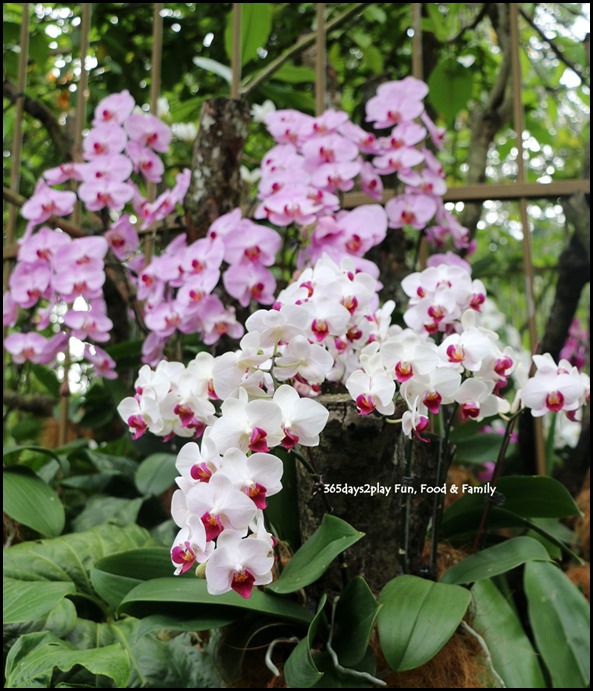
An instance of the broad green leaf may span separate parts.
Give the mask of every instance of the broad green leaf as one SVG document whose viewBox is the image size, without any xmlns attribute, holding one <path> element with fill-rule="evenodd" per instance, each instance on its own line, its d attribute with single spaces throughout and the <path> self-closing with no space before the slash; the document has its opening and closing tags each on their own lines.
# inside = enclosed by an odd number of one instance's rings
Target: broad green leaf
<svg viewBox="0 0 593 691">
<path fill-rule="evenodd" d="M 32 474 L 27 474 L 5 470 L 3 476 L 3 510 L 14 520 L 27 526 L 46 537 L 55 537 L 62 532 L 65 522 L 65 514 L 63 506 L 58 496 L 43 480 Z"/>
<path fill-rule="evenodd" d="M 188 617 L 200 613 L 206 616 L 231 614 L 230 608 L 234 608 L 238 617 L 242 610 L 254 611 L 298 623 L 308 624 L 313 619 L 310 612 L 294 603 L 260 591 L 254 591 L 249 599 L 244 599 L 234 592 L 229 592 L 222 595 L 212 595 L 207 592 L 206 582 L 201 579 L 172 577 L 154 579 L 139 584 L 126 595 L 120 606 L 120 611 L 134 615 L 138 614 L 172 612 L 172 605 L 179 604 Z M 193 609 L 191 605 L 200 605 Z"/>
<path fill-rule="evenodd" d="M 318 606 L 317 612 L 310 624 L 306 635 L 297 645 L 288 658 L 284 667 L 284 672 L 287 684 L 289 688 L 310 688 L 322 680 L 324 674 L 317 669 L 312 653 L 312 649 L 317 632 L 324 616 L 323 611 L 326 601 L 326 595 L 324 594 L 321 599 Z"/>
<path fill-rule="evenodd" d="M 7 657 L 5 671 L 7 688 L 30 688 L 40 683 L 47 689 L 55 667 L 66 673 L 77 665 L 81 665 L 93 674 L 106 676 L 112 679 L 118 688 L 126 688 L 130 673 L 130 667 L 128 655 L 122 647 L 116 644 L 89 650 L 76 650 L 73 646 L 50 634 L 44 633 L 33 633 L 21 637 L 10 650 Z"/>
<path fill-rule="evenodd" d="M 97 561 L 91 571 L 91 581 L 97 593 L 112 606 L 117 607 L 128 592 L 141 582 L 154 578 L 171 576 L 173 570 L 169 550 L 163 547 L 147 547 L 132 550 L 105 557 Z"/>
<path fill-rule="evenodd" d="M 503 439 L 501 435 L 493 433 L 483 433 L 460 439 L 461 440 L 455 442 L 455 459 L 457 463 L 474 464 L 481 464 L 489 462 L 495 462 Z"/>
<path fill-rule="evenodd" d="M 563 517 L 579 515 L 579 510 L 567 489 L 559 482 L 553 478 L 541 476 L 511 476 L 500 479 L 495 489 L 505 499 L 502 508 L 505 512 L 511 512 L 523 517 Z M 471 495 L 467 494 L 445 511 L 443 519 L 443 531 L 445 535 L 470 531 L 478 525 L 485 505 L 485 495 Z M 492 509 L 492 518 L 497 510 Z"/>
<path fill-rule="evenodd" d="M 473 86 L 473 72 L 459 63 L 456 59 L 450 57 L 439 61 L 428 79 L 429 92 L 427 98 L 436 111 L 442 115 L 448 125 L 452 124 L 457 114 L 465 108 L 472 94 Z"/>
<path fill-rule="evenodd" d="M 125 457 L 91 450 L 84 450 L 81 453 L 84 458 L 88 459 L 99 472 L 114 475 L 121 475 L 127 478 L 133 478 L 137 468 L 137 463 Z"/>
<path fill-rule="evenodd" d="M 358 576 L 351 581 L 340 596 L 335 613 L 333 647 L 342 665 L 349 667 L 356 665 L 362 660 L 367 650 L 374 623 L 381 606 L 375 598 L 364 579 Z"/>
<path fill-rule="evenodd" d="M 379 601 L 383 606 L 378 615 L 378 630 L 382 651 L 391 668 L 395 671 L 405 671 L 421 666 L 439 652 L 455 632 L 464 615 L 471 600 L 471 595 L 469 591 L 459 586 L 432 582 L 412 575 L 404 575 L 391 580 L 382 590 Z"/>
<path fill-rule="evenodd" d="M 211 72 L 221 77 L 230 84 L 232 80 L 232 73 L 230 67 L 222 64 L 212 59 L 197 56 L 192 58 L 192 62 L 198 67 L 206 71 Z"/>
<path fill-rule="evenodd" d="M 35 452 L 47 455 L 59 462 L 61 462 L 60 456 L 54 450 L 45 448 L 40 446 L 30 445 L 24 445 L 22 446 L 7 447 L 3 449 L 3 459 L 5 460 L 10 457 L 16 454 L 20 454 L 21 452 L 26 450 Z"/>
<path fill-rule="evenodd" d="M 520 536 L 507 540 L 500 544 L 490 547 L 468 557 L 447 570 L 440 580 L 441 583 L 464 584 L 484 580 L 506 572 L 520 565 L 532 560 L 549 561 L 550 557 L 547 550 L 539 541 L 527 536 Z"/>
<path fill-rule="evenodd" d="M 96 560 L 111 554 L 146 545 L 151 541 L 147 531 L 135 525 L 127 526 L 123 528 L 111 525 L 104 525 L 82 533 L 73 533 L 56 538 L 30 542 L 24 542 L 4 550 L 3 570 L 5 576 L 26 581 L 50 581 L 71 582 L 75 584 L 78 591 L 89 594 L 94 593 L 89 576 L 89 572 Z"/>
<path fill-rule="evenodd" d="M 283 65 L 277 70 L 273 74 L 271 78 L 278 81 L 294 84 L 301 83 L 313 83 L 315 80 L 315 72 L 312 68 L 304 66 L 298 66 L 288 62 Z"/>
<path fill-rule="evenodd" d="M 75 592 L 73 584 L 69 582 L 46 582 L 42 583 L 34 582 L 25 582 L 11 578 L 3 578 L 3 624 L 10 624 L 35 620 L 46 616 L 62 599 L 66 595 Z"/>
<path fill-rule="evenodd" d="M 578 589 L 559 568 L 549 563 L 531 562 L 525 566 L 524 585 L 528 603 L 529 618 L 537 647 L 551 676 L 554 688 L 588 688 L 590 681 L 590 609 L 587 601 Z"/>
<path fill-rule="evenodd" d="M 500 528 L 521 527 L 531 529 L 550 542 L 579 563 L 583 563 L 582 559 L 562 540 L 557 536 L 558 530 L 549 531 L 542 522 L 553 519 L 529 519 L 512 512 L 497 508 L 493 508 L 490 514 L 487 526 L 487 531 L 502 529 Z M 483 509 L 476 509 L 456 517 L 454 521 L 448 523 L 443 532 L 445 537 L 472 532 L 478 527 Z"/>
<path fill-rule="evenodd" d="M 319 527 L 301 548 L 294 555 L 283 571 L 279 579 L 268 586 L 268 590 L 281 594 L 290 593 L 305 587 L 315 581 L 323 574 L 338 555 L 363 537 L 364 533 L 357 531 L 345 521 L 329 514 L 325 514 Z"/>
<path fill-rule="evenodd" d="M 82 512 L 71 522 L 74 530 L 79 532 L 89 530 L 97 526 L 109 523 L 110 524 L 124 526 L 135 523 L 144 500 L 141 498 L 130 499 L 108 496 L 95 495 L 90 497 Z"/>
<path fill-rule="evenodd" d="M 60 382 L 54 370 L 45 365 L 34 363 L 30 363 L 30 371 L 41 384 L 45 387 L 46 391 L 57 399 L 60 394 Z"/>
<path fill-rule="evenodd" d="M 258 49 L 264 48 L 271 33 L 273 12 L 271 3 L 241 3 L 241 66 L 245 65 L 250 61 L 258 57 Z M 225 50 L 230 63 L 232 57 L 232 31 L 233 17 L 231 11 L 228 16 L 224 37 Z"/>
<path fill-rule="evenodd" d="M 139 492 L 144 495 L 159 495 L 173 485 L 175 478 L 179 474 L 175 466 L 176 455 L 163 453 L 149 455 L 138 467 L 135 476 L 135 480 L 136 486 Z"/>
<path fill-rule="evenodd" d="M 141 619 L 138 628 L 138 636 L 164 630 L 176 632 L 192 632 L 207 631 L 228 625 L 236 620 L 236 615 L 232 614 L 227 616 L 221 614 L 217 616 L 205 617 L 182 618 L 178 616 L 164 614 L 150 615 Z"/>
<path fill-rule="evenodd" d="M 505 682 L 507 688 L 546 688 L 538 657 L 523 627 L 513 608 L 491 580 L 483 580 L 476 583 L 471 590 L 473 598 L 471 626 L 484 638 L 492 658 L 493 667 Z"/>
</svg>

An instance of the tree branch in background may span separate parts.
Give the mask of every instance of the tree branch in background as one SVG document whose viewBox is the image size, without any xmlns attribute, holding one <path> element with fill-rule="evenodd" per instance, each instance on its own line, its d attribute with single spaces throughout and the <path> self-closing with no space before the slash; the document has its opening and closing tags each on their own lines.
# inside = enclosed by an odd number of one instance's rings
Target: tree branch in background
<svg viewBox="0 0 593 691">
<path fill-rule="evenodd" d="M 29 412 L 42 417 L 51 417 L 55 406 L 59 402 L 54 397 L 42 394 L 22 394 L 6 388 L 3 392 L 3 404 L 9 409 L 15 409 L 25 412 Z"/>
<path fill-rule="evenodd" d="M 570 69 L 582 80 L 584 80 L 584 76 L 582 68 L 568 59 L 564 54 L 554 43 L 552 39 L 548 38 L 544 32 L 538 27 L 533 19 L 519 6 L 519 13 L 530 26 L 549 47 L 558 60 L 559 60 Z"/>
<path fill-rule="evenodd" d="M 294 57 L 298 55 L 304 50 L 314 44 L 316 39 L 316 32 L 311 32 L 298 40 L 293 45 L 272 61 L 265 67 L 249 82 L 241 89 L 241 94 L 246 97 L 267 81 L 273 73 L 277 71 L 281 66 Z M 327 34 L 336 29 L 363 10 L 368 3 L 356 3 L 346 9 L 342 14 L 338 15 L 331 20 L 327 22 L 326 29 Z"/>
<path fill-rule="evenodd" d="M 510 19 L 509 6 L 505 3 L 491 3 L 486 5 L 487 12 L 498 38 L 499 45 L 502 51 L 502 63 L 486 105 L 476 109 L 471 118 L 467 183 L 482 183 L 486 181 L 486 169 L 489 150 L 496 134 L 510 118 L 512 111 L 512 93 L 509 87 L 511 71 Z M 475 235 L 482 211 L 482 204 L 466 204 L 460 218 L 461 224 L 469 229 L 471 238 Z"/>
<path fill-rule="evenodd" d="M 36 119 L 44 126 L 56 148 L 61 158 L 65 160 L 71 160 L 73 142 L 66 132 L 64 127 L 60 124 L 52 112 L 45 104 L 26 95 L 24 95 L 23 105 L 24 111 Z M 3 84 L 3 97 L 8 99 L 14 105 L 20 96 L 16 86 L 9 79 L 4 79 Z"/>
<path fill-rule="evenodd" d="M 458 33 L 453 37 L 446 41 L 447 44 L 455 44 L 462 38 L 466 31 L 475 29 L 482 19 L 483 19 L 487 12 L 489 3 L 482 3 L 481 7 L 472 21 L 466 25 L 462 27 Z"/>
</svg>

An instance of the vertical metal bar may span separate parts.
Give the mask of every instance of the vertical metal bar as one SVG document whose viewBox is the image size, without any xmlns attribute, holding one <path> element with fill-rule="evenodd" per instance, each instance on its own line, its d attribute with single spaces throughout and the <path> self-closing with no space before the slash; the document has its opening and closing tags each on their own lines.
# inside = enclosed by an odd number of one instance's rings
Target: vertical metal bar
<svg viewBox="0 0 593 691">
<path fill-rule="evenodd" d="M 240 99 L 240 90 L 242 59 L 242 28 L 241 3 L 233 3 L 232 10 L 232 40 L 231 63 L 231 70 L 232 72 L 230 98 L 234 99 Z"/>
<path fill-rule="evenodd" d="M 15 106 L 15 112 L 11 158 L 10 191 L 18 195 L 20 181 L 21 156 L 22 148 L 22 131 L 28 58 L 29 40 L 30 7 L 31 3 L 22 3 L 22 21 L 20 35 L 20 53 L 19 57 L 17 81 L 18 95 Z M 14 241 L 18 211 L 18 207 L 10 203 L 8 213 L 8 222 L 6 232 L 6 244 L 10 246 Z M 5 281 L 8 279 L 5 271 Z"/>
<path fill-rule="evenodd" d="M 421 14 L 422 15 L 422 3 L 412 3 L 412 27 L 413 31 L 412 44 L 412 74 L 416 79 L 424 80 L 423 61 L 422 32 Z M 424 232 L 419 239 L 418 256 L 418 267 L 421 271 L 426 268 L 429 254 L 429 248 Z"/>
<path fill-rule="evenodd" d="M 81 154 L 82 133 L 86 123 L 86 110 L 88 99 L 88 71 L 86 67 L 86 62 L 89 46 L 92 3 L 82 3 L 82 12 L 80 46 L 80 76 L 77 88 L 77 101 L 75 125 L 74 140 L 74 156 L 78 158 Z M 79 226 L 81 210 L 80 202 L 77 202 L 72 217 L 72 221 L 75 226 Z"/>
<path fill-rule="evenodd" d="M 154 3 L 153 14 L 152 50 L 151 55 L 151 76 L 150 99 L 150 112 L 155 116 L 157 112 L 157 107 L 161 84 L 161 72 L 163 37 L 163 19 L 161 14 L 164 3 Z M 155 236 L 154 233 L 148 233 L 145 239 L 144 252 L 147 264 L 151 260 L 154 249 Z M 147 199 L 150 203 L 155 200 L 157 191 L 156 183 L 148 182 L 146 187 L 147 191 Z"/>
<path fill-rule="evenodd" d="M 82 13 L 80 33 L 80 74 L 77 89 L 77 101 L 74 136 L 74 156 L 79 159 L 81 152 L 82 133 L 86 123 L 86 109 L 88 97 L 88 73 L 86 62 L 89 46 L 92 3 L 82 3 Z M 58 426 L 58 446 L 66 445 L 67 439 L 69 416 L 69 402 L 70 392 L 69 388 L 70 354 L 69 342 L 67 343 L 64 354 L 63 373 L 63 380 L 60 392 L 60 410 Z M 80 224 L 81 208 L 79 200 L 75 205 L 72 216 L 72 223 L 77 226 Z"/>
<path fill-rule="evenodd" d="M 327 56 L 326 33 L 325 3 L 316 3 L 316 49 L 315 58 L 316 72 L 315 91 L 316 115 L 321 115 L 325 110 L 326 103 L 327 79 Z"/>
<path fill-rule="evenodd" d="M 423 79 L 423 59 L 422 36 L 422 26 L 421 21 L 422 3 L 412 3 L 412 27 L 413 31 L 412 46 L 412 75 L 419 79 Z"/>
<path fill-rule="evenodd" d="M 20 52 L 18 64 L 17 81 L 18 96 L 15 105 L 13 136 L 11 155 L 10 190 L 13 195 L 18 196 L 20 181 L 20 176 L 22 145 L 22 128 L 24 113 L 24 103 L 27 73 L 29 45 L 30 3 L 22 3 L 22 20 L 19 40 Z M 14 245 L 18 212 L 18 205 L 9 202 L 7 227 L 3 245 L 5 249 Z M 3 259 L 3 291 L 7 292 L 12 264 L 11 259 Z M 7 372 L 6 365 L 6 353 L 4 346 L 7 334 L 7 327 L 3 327 L 3 377 L 5 377 Z"/>
<path fill-rule="evenodd" d="M 524 128 L 524 113 L 522 101 L 522 82 L 520 58 L 519 16 L 517 3 L 510 3 L 510 21 L 511 61 L 513 96 L 513 118 L 515 133 L 515 143 L 517 150 L 517 181 L 521 183 L 525 182 L 525 172 L 523 138 Z M 523 264 L 525 275 L 525 289 L 530 348 L 532 353 L 536 353 L 537 345 L 537 329 L 534 290 L 534 278 L 532 252 L 531 230 L 528 217 L 527 199 L 523 197 L 518 200 L 523 234 Z M 546 457 L 542 421 L 537 417 L 534 421 L 534 428 L 537 472 L 541 475 L 546 474 Z"/>
</svg>

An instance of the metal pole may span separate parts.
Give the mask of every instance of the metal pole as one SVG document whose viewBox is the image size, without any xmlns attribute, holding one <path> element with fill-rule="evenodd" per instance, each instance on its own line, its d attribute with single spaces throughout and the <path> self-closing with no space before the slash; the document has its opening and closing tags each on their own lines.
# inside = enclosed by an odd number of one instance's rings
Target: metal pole
<svg viewBox="0 0 593 691">
<path fill-rule="evenodd" d="M 326 97 L 327 54 L 326 35 L 325 3 L 316 3 L 316 46 L 315 61 L 316 69 L 315 92 L 316 115 L 320 115 L 325 111 Z"/>
<path fill-rule="evenodd" d="M 511 68 L 512 72 L 513 102 L 513 116 L 517 154 L 517 180 L 519 184 L 525 183 L 525 173 L 523 139 L 524 125 L 524 113 L 522 101 L 522 84 L 520 58 L 520 42 L 518 22 L 518 3 L 510 3 Z M 527 313 L 530 347 L 532 353 L 536 352 L 538 346 L 534 291 L 533 283 L 534 275 L 533 268 L 531 231 L 528 217 L 527 200 L 524 196 L 518 200 L 523 234 L 523 264 L 525 275 L 525 292 L 527 304 Z M 536 465 L 538 474 L 542 475 L 546 474 L 546 455 L 542 421 L 537 417 L 534 421 L 534 428 L 536 455 Z"/>
</svg>

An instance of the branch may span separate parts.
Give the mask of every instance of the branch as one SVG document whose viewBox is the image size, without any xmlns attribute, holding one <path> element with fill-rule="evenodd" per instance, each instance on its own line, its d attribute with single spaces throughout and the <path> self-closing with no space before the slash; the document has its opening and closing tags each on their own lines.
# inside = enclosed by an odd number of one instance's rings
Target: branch
<svg viewBox="0 0 593 691">
<path fill-rule="evenodd" d="M 458 42 L 459 40 L 467 31 L 472 30 L 476 27 L 486 14 L 488 10 L 489 3 L 483 3 L 480 9 L 472 21 L 468 24 L 462 27 L 460 31 L 452 38 L 444 42 L 447 44 L 453 44 Z"/>
<path fill-rule="evenodd" d="M 14 105 L 20 97 L 23 97 L 23 103 L 24 111 L 39 121 L 44 126 L 60 155 L 68 161 L 72 158 L 72 151 L 73 142 L 66 132 L 64 128 L 58 121 L 52 112 L 45 104 L 17 91 L 17 87 L 9 80 L 5 79 L 3 83 L 3 97 L 8 99 Z"/>
<path fill-rule="evenodd" d="M 5 389 L 3 393 L 3 404 L 9 408 L 32 413 L 39 416 L 46 417 L 51 417 L 55 406 L 59 401 L 53 397 L 41 394 L 21 394 L 12 390 Z"/>
<path fill-rule="evenodd" d="M 45 223 L 53 228 L 58 227 L 73 238 L 87 237 L 88 233 L 61 218 L 53 216 Z M 21 208 L 27 200 L 27 199 L 20 194 L 12 192 L 9 188 L 3 187 L 3 197 L 5 201 Z"/>
<path fill-rule="evenodd" d="M 241 96 L 247 97 L 260 86 L 268 80 L 272 74 L 278 70 L 281 66 L 307 48 L 315 43 L 316 37 L 316 32 L 311 32 L 301 38 L 289 48 L 263 68 L 261 72 L 249 82 L 241 88 Z M 328 34 L 346 22 L 364 8 L 369 3 L 355 3 L 341 14 L 335 17 L 326 24 L 326 33 Z"/>
<path fill-rule="evenodd" d="M 577 75 L 582 82 L 585 78 L 583 72 L 580 66 L 570 61 L 558 47 L 553 43 L 552 39 L 548 38 L 544 32 L 540 29 L 524 10 L 519 5 L 519 13 L 531 27 L 550 48 L 556 57 L 560 61 Z"/>
</svg>

